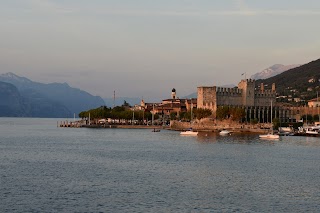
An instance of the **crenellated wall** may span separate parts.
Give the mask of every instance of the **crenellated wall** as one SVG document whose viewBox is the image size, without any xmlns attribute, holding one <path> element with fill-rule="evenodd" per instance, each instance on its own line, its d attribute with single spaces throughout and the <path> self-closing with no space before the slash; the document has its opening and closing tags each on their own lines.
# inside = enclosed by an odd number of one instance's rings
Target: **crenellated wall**
<svg viewBox="0 0 320 213">
<path fill-rule="evenodd" d="M 231 106 L 238 106 L 242 105 L 242 90 L 237 88 L 227 88 L 217 87 L 217 105 L 220 106 L 228 105 Z"/>
<path fill-rule="evenodd" d="M 213 110 L 214 115 L 218 106 L 234 106 L 253 107 L 257 106 L 258 107 L 262 106 L 262 107 L 266 106 L 267 107 L 271 105 L 271 101 L 276 102 L 276 92 L 274 89 L 270 90 L 264 90 L 264 86 L 262 84 L 261 90 L 255 90 L 255 80 L 250 79 L 242 80 L 238 85 L 238 88 L 228 88 L 212 86 L 213 87 L 198 87 L 198 91 L 197 106 L 199 108 L 208 108 Z M 272 87 L 275 88 L 275 86 Z"/>
<path fill-rule="evenodd" d="M 274 104 L 276 101 L 276 92 L 271 90 L 256 90 L 255 93 L 254 106 L 270 106 L 271 104 L 271 100 Z"/>
</svg>

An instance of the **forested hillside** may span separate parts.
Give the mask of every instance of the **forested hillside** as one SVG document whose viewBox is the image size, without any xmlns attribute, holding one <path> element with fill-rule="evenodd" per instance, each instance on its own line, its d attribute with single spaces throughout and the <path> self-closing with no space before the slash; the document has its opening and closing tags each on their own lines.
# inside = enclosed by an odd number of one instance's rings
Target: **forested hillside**
<svg viewBox="0 0 320 213">
<path fill-rule="evenodd" d="M 309 63 L 293 69 L 284 72 L 276 76 L 263 80 L 257 80 L 257 86 L 262 82 L 264 83 L 266 88 L 271 88 L 272 83 L 276 83 L 276 89 L 279 95 L 292 96 L 292 98 L 301 98 L 306 101 L 310 99 L 315 98 L 319 90 L 320 82 L 320 59 L 318 59 Z"/>
</svg>

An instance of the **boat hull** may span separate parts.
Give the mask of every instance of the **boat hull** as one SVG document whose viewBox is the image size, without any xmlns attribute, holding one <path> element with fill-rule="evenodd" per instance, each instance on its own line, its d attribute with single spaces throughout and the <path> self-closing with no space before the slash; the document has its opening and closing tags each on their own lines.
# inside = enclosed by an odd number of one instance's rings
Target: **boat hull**
<svg viewBox="0 0 320 213">
<path fill-rule="evenodd" d="M 180 135 L 187 136 L 197 136 L 198 134 L 198 132 L 188 131 L 184 131 L 186 132 L 180 132 Z"/>
<path fill-rule="evenodd" d="M 264 139 L 278 139 L 281 137 L 278 135 L 271 134 L 268 134 L 264 135 L 259 135 L 259 138 Z"/>
</svg>

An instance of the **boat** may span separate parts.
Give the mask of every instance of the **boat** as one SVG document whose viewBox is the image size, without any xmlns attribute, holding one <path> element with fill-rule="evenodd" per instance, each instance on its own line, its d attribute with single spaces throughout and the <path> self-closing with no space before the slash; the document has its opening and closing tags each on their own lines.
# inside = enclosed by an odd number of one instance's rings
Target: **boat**
<svg viewBox="0 0 320 213">
<path fill-rule="evenodd" d="M 281 137 L 279 135 L 271 133 L 267 133 L 269 134 L 259 135 L 259 138 L 264 139 L 278 139 Z"/>
<path fill-rule="evenodd" d="M 180 135 L 187 136 L 197 136 L 198 134 L 198 132 L 191 131 L 193 130 L 191 129 L 189 130 L 180 132 Z"/>
<path fill-rule="evenodd" d="M 277 134 L 274 134 L 273 129 L 273 123 L 271 126 L 271 132 L 263 135 L 259 135 L 259 138 L 264 139 L 278 139 L 281 137 Z M 272 122 L 272 100 L 271 102 L 271 124 Z"/>
<path fill-rule="evenodd" d="M 193 116 L 192 112 L 193 108 L 192 103 L 192 98 L 191 100 L 191 117 L 190 128 L 188 130 L 180 132 L 180 135 L 187 136 L 197 136 L 198 134 L 198 132 L 194 132 L 191 127 L 192 120 Z"/>
<path fill-rule="evenodd" d="M 227 130 L 223 130 L 218 133 L 221 135 L 230 135 L 231 133 L 231 132 Z"/>
<path fill-rule="evenodd" d="M 305 135 L 314 136 L 318 136 L 319 134 L 319 130 L 318 132 L 317 128 L 315 128 L 309 127 L 311 128 L 307 128 L 305 132 L 307 134 Z"/>
<path fill-rule="evenodd" d="M 155 129 L 155 128 L 151 131 L 154 132 L 160 132 L 160 129 Z"/>
</svg>

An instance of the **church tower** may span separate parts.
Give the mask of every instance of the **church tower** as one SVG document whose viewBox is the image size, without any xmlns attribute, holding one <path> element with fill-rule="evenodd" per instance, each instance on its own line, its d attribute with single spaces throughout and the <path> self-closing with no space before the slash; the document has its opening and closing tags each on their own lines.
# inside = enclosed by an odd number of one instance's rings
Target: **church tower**
<svg viewBox="0 0 320 213">
<path fill-rule="evenodd" d="M 172 99 L 176 99 L 176 89 L 174 87 L 172 90 L 171 97 Z"/>
</svg>

